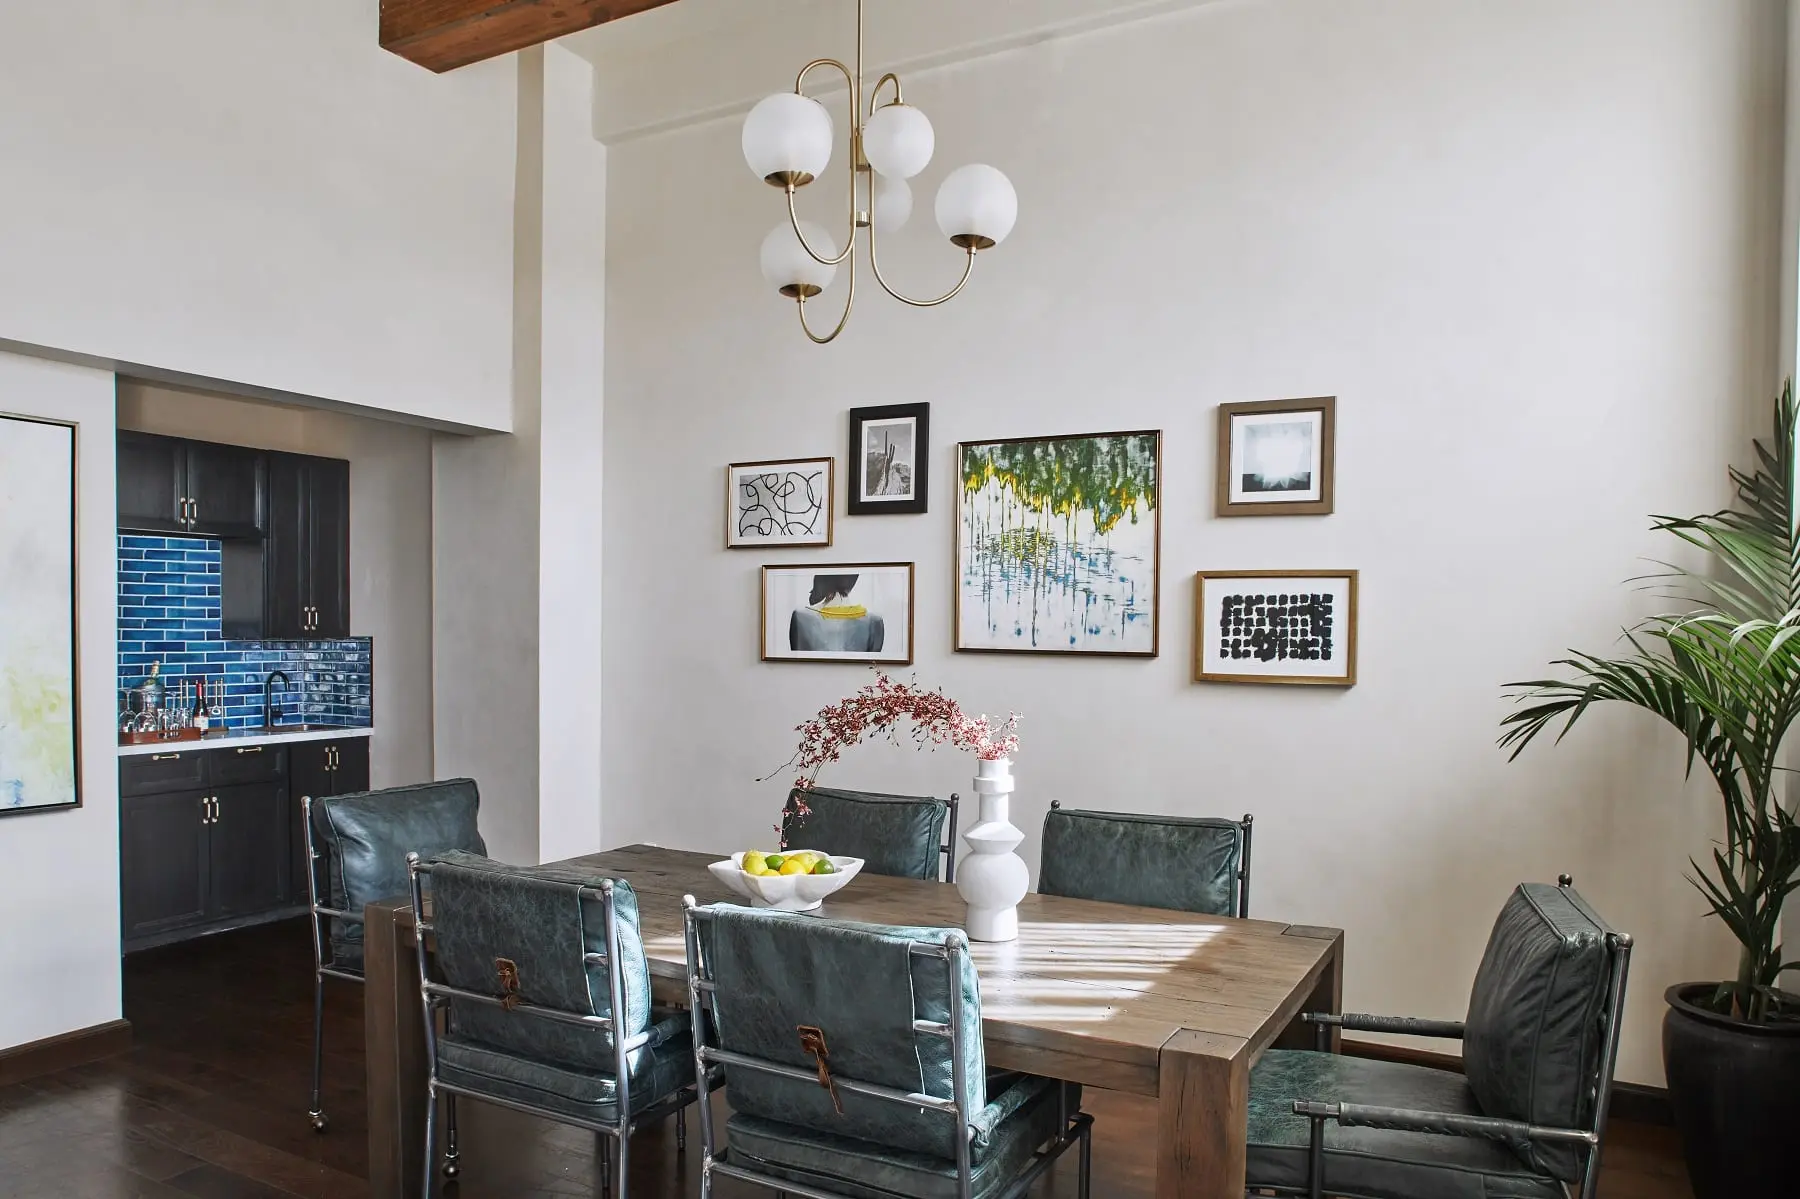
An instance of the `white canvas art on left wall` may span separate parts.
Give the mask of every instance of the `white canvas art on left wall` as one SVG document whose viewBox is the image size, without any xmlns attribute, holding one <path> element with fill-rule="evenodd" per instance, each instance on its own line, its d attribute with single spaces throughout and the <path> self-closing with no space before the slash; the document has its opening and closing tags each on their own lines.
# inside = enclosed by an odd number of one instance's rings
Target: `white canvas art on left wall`
<svg viewBox="0 0 1800 1199">
<path fill-rule="evenodd" d="M 74 721 L 76 683 L 74 531 L 75 429 L 69 425 L 0 415 L 0 813 L 78 805 L 77 742 Z"/>
</svg>

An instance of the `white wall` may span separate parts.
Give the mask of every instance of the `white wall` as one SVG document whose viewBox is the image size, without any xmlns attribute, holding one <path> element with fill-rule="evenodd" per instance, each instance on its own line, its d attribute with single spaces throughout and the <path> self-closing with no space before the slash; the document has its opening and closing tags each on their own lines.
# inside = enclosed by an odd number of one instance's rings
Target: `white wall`
<svg viewBox="0 0 1800 1199">
<path fill-rule="evenodd" d="M 57 0 L 8 0 L 0 9 L 0 189 L 0 342 L 384 410 L 447 424 L 508 429 L 514 65 L 506 58 L 439 77 L 380 49 L 371 0 L 315 0 L 299 5 L 262 0 L 104 0 L 72 6 Z"/>
<path fill-rule="evenodd" d="M 0 923 L 0 955 L 13 979 L 36 978 L 40 985 L 15 985 L 0 1006 L 0 1048 L 120 1019 L 118 780 L 115 752 L 116 576 L 113 378 L 110 373 L 0 353 L 0 412 L 74 422 L 77 427 L 77 538 L 81 807 L 6 817 L 0 824 L 0 907 L 11 915 Z"/>
<path fill-rule="evenodd" d="M 906 82 L 938 127 L 938 160 L 919 187 L 913 231 L 888 249 L 899 283 L 928 292 L 956 269 L 930 222 L 931 191 L 951 164 L 985 159 L 1010 172 L 1023 199 L 1019 228 L 953 305 L 916 313 L 866 289 L 843 341 L 815 350 L 757 275 L 756 245 L 779 216 L 778 198 L 742 168 L 735 118 L 638 139 L 609 149 L 603 774 L 606 839 L 725 849 L 768 841 L 782 798 L 780 766 L 802 717 L 867 680 L 861 669 L 757 663 L 757 567 L 763 562 L 917 561 L 917 676 L 979 710 L 1025 712 L 1014 815 L 1035 863 L 1039 820 L 1050 799 L 1147 812 L 1257 814 L 1256 913 L 1348 928 L 1348 1001 L 1358 1009 L 1458 1016 L 1493 915 L 1512 884 L 1568 871 L 1604 913 L 1639 937 L 1621 1077 L 1657 1083 L 1662 987 L 1730 970 L 1732 947 L 1681 875 L 1716 830 L 1716 803 L 1701 781 L 1683 787 L 1680 741 L 1644 716 L 1598 711 L 1566 742 L 1509 765 L 1495 745 L 1504 681 L 1537 675 L 1570 644 L 1600 649 L 1652 602 L 1621 582 L 1670 549 L 1646 531 L 1648 512 L 1699 512 L 1725 502 L 1724 464 L 1744 457 L 1773 389 L 1784 29 L 1778 0 L 1521 0 L 1272 0 L 1204 7 L 932 71 Z M 956 440 L 1139 427 L 1164 429 L 1162 656 L 1152 663 L 951 654 L 953 444 Z M 721 551 L 721 466 L 733 460 L 843 453 L 848 407 L 923 399 L 935 405 L 932 513 L 916 518 L 845 518 L 830 551 L 758 554 Z M 1348 692 L 1191 684 L 1192 571 L 1207 568 L 1354 567 L 1362 571 L 1361 683 Z M 1337 514 L 1325 519 L 1213 519 L 1214 406 L 1224 401 L 1339 395 Z M 873 747 L 829 770 L 828 780 L 888 789 L 967 790 L 968 761 Z"/>
<path fill-rule="evenodd" d="M 372 785 L 382 787 L 432 779 L 432 545 L 431 433 L 422 429 L 333 412 L 295 408 L 173 389 L 122 378 L 118 387 L 118 423 L 120 428 L 346 459 L 351 462 L 351 518 L 350 545 L 352 634 L 374 638 L 374 732 L 370 745 Z"/>
</svg>

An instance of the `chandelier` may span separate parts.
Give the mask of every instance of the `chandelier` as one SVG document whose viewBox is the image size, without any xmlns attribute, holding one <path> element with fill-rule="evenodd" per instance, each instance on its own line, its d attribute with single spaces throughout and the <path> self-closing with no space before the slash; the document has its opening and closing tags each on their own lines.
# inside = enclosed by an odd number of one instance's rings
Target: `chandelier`
<svg viewBox="0 0 1800 1199">
<path fill-rule="evenodd" d="M 761 246 L 761 273 L 781 294 L 796 301 L 802 329 L 816 345 L 833 341 L 846 327 L 857 291 L 857 249 L 866 231 L 870 273 L 885 292 L 909 306 L 935 307 L 957 296 L 969 280 L 977 254 L 1004 241 L 1017 218 L 1017 195 L 1008 177 L 990 165 L 962 165 L 946 177 L 936 195 L 935 216 L 942 234 L 966 253 L 960 279 L 946 293 L 931 299 L 915 299 L 896 290 L 883 276 L 877 252 L 877 235 L 898 231 L 912 214 L 913 198 L 909 182 L 930 163 L 936 138 L 927 116 L 905 102 L 899 76 L 885 73 L 867 95 L 867 117 L 864 121 L 863 48 L 863 0 L 858 0 L 855 70 L 833 58 L 814 59 L 799 72 L 793 91 L 768 96 L 751 110 L 743 127 L 742 146 L 747 165 L 761 180 L 785 192 L 789 219 L 772 229 Z M 835 137 L 832 119 L 822 104 L 804 92 L 808 76 L 820 68 L 841 72 L 848 87 L 852 125 L 849 140 L 849 230 L 841 251 L 829 231 L 797 215 L 796 192 L 816 180 L 829 166 Z M 808 322 L 806 304 L 833 282 L 838 266 L 848 262 L 848 294 L 841 317 L 828 334 L 817 334 Z"/>
</svg>

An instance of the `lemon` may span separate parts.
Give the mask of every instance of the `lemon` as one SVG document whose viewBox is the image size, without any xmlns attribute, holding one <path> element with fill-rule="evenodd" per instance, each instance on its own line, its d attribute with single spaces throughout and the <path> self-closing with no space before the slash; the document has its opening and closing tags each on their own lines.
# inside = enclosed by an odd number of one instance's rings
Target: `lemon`
<svg viewBox="0 0 1800 1199">
<path fill-rule="evenodd" d="M 779 871 L 780 875 L 798 875 L 808 873 L 808 868 L 803 858 L 796 858 L 785 859 Z"/>
<path fill-rule="evenodd" d="M 835 867 L 829 859 L 822 859 L 813 866 L 811 873 L 815 875 L 830 875 L 837 872 Z"/>
<path fill-rule="evenodd" d="M 766 859 L 764 854 L 759 851 L 748 851 L 741 860 L 741 867 L 744 872 L 754 875 L 761 874 L 765 867 Z"/>
</svg>

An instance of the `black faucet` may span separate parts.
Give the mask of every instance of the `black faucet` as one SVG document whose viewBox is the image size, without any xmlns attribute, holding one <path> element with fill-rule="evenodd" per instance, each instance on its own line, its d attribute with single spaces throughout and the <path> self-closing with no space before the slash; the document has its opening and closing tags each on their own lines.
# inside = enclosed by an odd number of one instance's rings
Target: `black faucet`
<svg viewBox="0 0 1800 1199">
<path fill-rule="evenodd" d="M 275 727 L 278 715 L 274 707 L 272 691 L 274 681 L 279 677 L 285 691 L 291 684 L 291 679 L 282 671 L 276 670 L 269 673 L 264 682 L 263 727 L 266 729 Z"/>
</svg>

